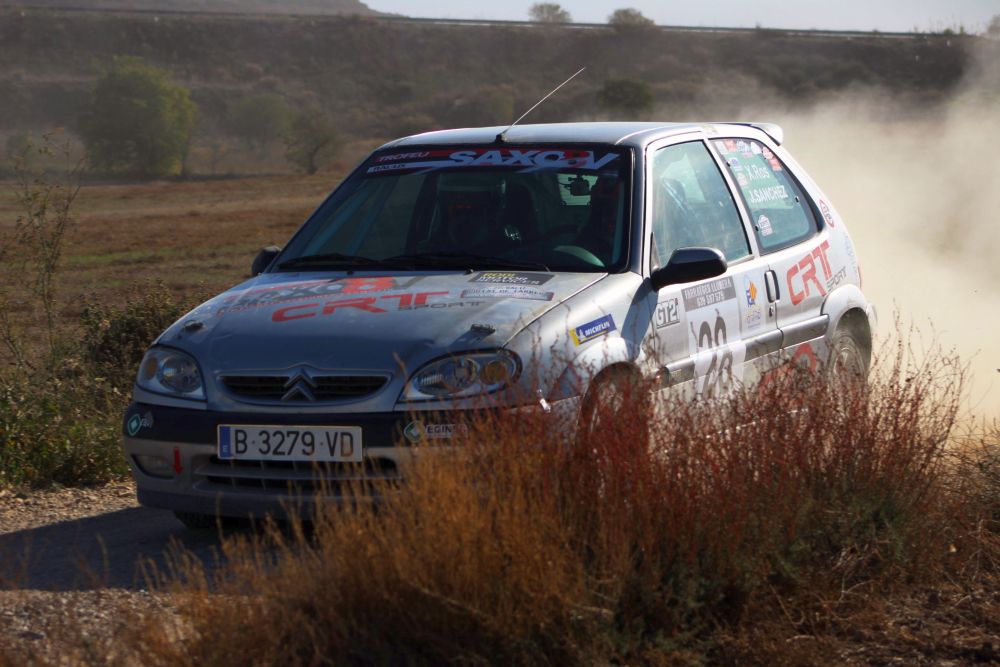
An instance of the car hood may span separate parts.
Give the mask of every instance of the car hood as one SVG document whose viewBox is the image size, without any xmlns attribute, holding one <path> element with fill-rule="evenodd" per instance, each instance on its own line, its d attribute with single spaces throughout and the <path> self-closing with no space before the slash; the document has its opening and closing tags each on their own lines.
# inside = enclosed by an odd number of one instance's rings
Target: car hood
<svg viewBox="0 0 1000 667">
<path fill-rule="evenodd" d="M 174 324 L 158 342 L 192 351 L 210 371 L 281 369 L 304 364 L 323 369 L 364 369 L 390 371 L 453 351 L 502 346 L 520 330 L 560 302 L 601 279 L 607 274 L 504 271 L 484 271 L 473 273 L 370 275 L 274 273 L 261 275 L 206 302 Z"/>
</svg>

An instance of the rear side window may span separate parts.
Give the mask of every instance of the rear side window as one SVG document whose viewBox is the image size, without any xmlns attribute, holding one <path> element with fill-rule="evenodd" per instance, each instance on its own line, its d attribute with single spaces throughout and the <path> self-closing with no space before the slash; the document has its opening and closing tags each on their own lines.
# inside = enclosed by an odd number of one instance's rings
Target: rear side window
<svg viewBox="0 0 1000 667">
<path fill-rule="evenodd" d="M 781 249 L 810 237 L 817 231 L 816 222 L 800 188 L 785 167 L 767 146 L 750 139 L 721 139 L 713 142 L 720 153 L 745 202 L 762 251 L 766 252 Z"/>
</svg>

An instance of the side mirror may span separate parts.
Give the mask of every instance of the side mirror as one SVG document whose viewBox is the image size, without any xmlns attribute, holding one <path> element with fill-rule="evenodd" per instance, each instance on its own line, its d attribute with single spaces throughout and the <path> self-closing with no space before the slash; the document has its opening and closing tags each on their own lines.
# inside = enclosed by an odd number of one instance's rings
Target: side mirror
<svg viewBox="0 0 1000 667">
<path fill-rule="evenodd" d="M 276 256 L 281 252 L 281 248 L 277 246 L 269 246 L 260 250 L 253 262 L 251 268 L 251 277 L 255 277 L 267 269 Z"/>
<path fill-rule="evenodd" d="M 657 291 L 668 285 L 692 282 L 718 276 L 726 272 L 727 268 L 727 263 L 722 252 L 718 249 L 705 247 L 686 247 L 675 250 L 672 254 L 667 265 L 652 272 L 650 278 L 653 289 Z"/>
</svg>

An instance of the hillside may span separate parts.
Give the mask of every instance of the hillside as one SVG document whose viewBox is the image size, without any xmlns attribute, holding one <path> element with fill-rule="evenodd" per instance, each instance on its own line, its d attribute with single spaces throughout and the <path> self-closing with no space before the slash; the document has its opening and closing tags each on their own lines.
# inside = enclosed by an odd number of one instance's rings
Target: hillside
<svg viewBox="0 0 1000 667">
<path fill-rule="evenodd" d="M 15 8 L 40 9 L 55 9 L 118 10 L 173 12 L 202 12 L 282 14 L 328 14 L 379 15 L 359 0 L 12 0 L 0 2 L 0 6 Z"/>
<path fill-rule="evenodd" d="M 531 120 L 575 120 L 626 115 L 598 105 L 598 92 L 609 79 L 630 79 L 648 85 L 654 104 L 632 117 L 670 119 L 742 116 L 765 105 L 792 106 L 810 103 L 822 95 L 865 86 L 915 98 L 914 111 L 925 110 L 950 94 L 970 67 L 977 37 L 929 34 L 902 38 L 865 34 L 848 37 L 815 36 L 763 29 L 734 32 L 695 32 L 676 30 L 621 31 L 606 27 L 558 27 L 524 24 L 500 25 L 458 25 L 356 16 L 199 15 L 0 8 L 0 39 L 4 55 L 0 67 L 0 135 L 63 126 L 72 130 L 96 78 L 117 55 L 137 56 L 170 72 L 174 80 L 190 89 L 199 109 L 200 137 L 193 153 L 207 152 L 208 139 L 224 141 L 227 110 L 251 93 L 278 93 L 292 108 L 320 108 L 333 118 L 344 137 L 371 140 L 446 126 L 507 123 L 582 65 L 588 71 L 539 109 Z M 221 4 L 238 0 L 174 0 L 171 6 Z M 354 0 L 309 0 L 311 4 L 365 7 Z M 292 6 L 275 0 L 257 0 L 255 6 Z"/>
</svg>

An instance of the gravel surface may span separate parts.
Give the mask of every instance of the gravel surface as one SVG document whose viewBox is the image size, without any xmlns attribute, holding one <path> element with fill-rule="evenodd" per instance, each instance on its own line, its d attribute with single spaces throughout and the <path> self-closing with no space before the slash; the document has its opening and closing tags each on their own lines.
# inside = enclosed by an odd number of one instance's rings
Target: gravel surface
<svg viewBox="0 0 1000 667">
<path fill-rule="evenodd" d="M 150 562 L 162 568 L 173 545 L 183 546 L 211 563 L 219 539 L 213 534 L 188 531 L 167 512 L 142 508 L 136 503 L 134 483 L 126 480 L 97 487 L 24 492 L 0 489 L 0 665 L 4 665 L 4 649 L 26 652 L 13 657 L 13 665 L 30 658 L 65 660 L 71 645 L 79 652 L 81 646 L 110 641 L 117 630 L 142 611 L 164 605 L 162 597 L 149 593 L 141 563 Z M 80 662 L 94 662 L 78 654 Z"/>
<path fill-rule="evenodd" d="M 135 486 L 132 480 L 109 483 L 101 487 L 78 488 L 27 492 L 0 489 L 0 535 L 62 522 L 94 516 L 131 507 L 138 507 L 135 497 Z"/>
</svg>

